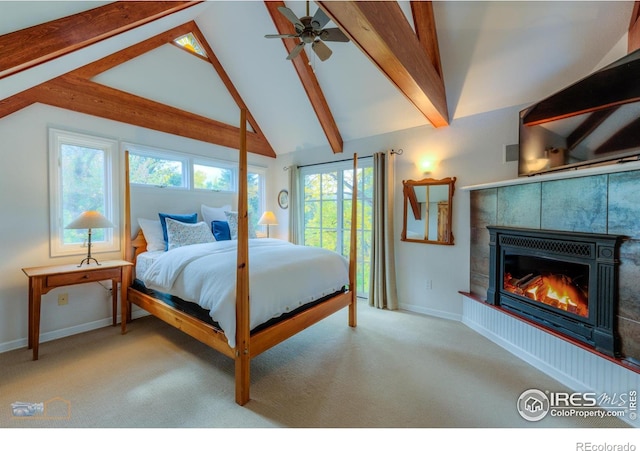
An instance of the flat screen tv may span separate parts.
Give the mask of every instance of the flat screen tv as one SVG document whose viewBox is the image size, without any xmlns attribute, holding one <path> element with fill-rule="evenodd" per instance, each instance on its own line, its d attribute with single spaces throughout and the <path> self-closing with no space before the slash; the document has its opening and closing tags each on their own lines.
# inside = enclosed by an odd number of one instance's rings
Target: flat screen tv
<svg viewBox="0 0 640 451">
<path fill-rule="evenodd" d="M 639 159 L 640 153 L 640 50 L 637 50 L 559 92 L 520 112 L 519 129 L 519 176 L 528 176 L 553 171 L 577 168 L 588 165 L 609 164 Z"/>
</svg>

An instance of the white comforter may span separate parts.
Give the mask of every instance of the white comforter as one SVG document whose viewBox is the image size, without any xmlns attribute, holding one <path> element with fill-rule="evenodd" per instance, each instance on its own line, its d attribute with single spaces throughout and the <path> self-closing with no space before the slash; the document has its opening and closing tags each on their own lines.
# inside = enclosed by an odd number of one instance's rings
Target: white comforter
<svg viewBox="0 0 640 451">
<path fill-rule="evenodd" d="M 285 241 L 267 238 L 249 240 L 250 308 L 250 325 L 251 329 L 269 320 L 343 288 L 348 282 L 348 263 L 340 254 L 320 248 L 295 245 Z M 171 294 L 195 303 L 210 311 L 211 316 L 223 329 L 231 347 L 235 347 L 236 335 L 235 305 L 236 279 L 237 241 L 232 240 L 180 247 L 166 252 L 154 261 L 143 275 L 137 274 L 148 288 Z"/>
</svg>

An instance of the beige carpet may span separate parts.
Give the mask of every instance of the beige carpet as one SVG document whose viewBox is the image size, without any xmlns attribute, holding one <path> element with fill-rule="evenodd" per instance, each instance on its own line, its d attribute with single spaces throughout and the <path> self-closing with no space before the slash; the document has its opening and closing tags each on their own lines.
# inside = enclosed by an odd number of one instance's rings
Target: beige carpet
<svg viewBox="0 0 640 451">
<path fill-rule="evenodd" d="M 535 423 L 524 420 L 516 410 L 517 398 L 528 388 L 563 392 L 566 388 L 460 323 L 403 312 L 382 311 L 360 304 L 358 328 L 347 327 L 346 309 L 270 350 L 253 360 L 251 401 L 243 408 L 234 403 L 233 362 L 189 337 L 152 317 L 134 320 L 125 336 L 119 335 L 119 328 L 109 327 L 40 345 L 40 361 L 31 361 L 31 351 L 23 349 L 0 354 L 0 426 L 4 428 L 425 428 L 601 428 L 627 427 L 622 421 L 614 419 L 545 418 Z M 14 415 L 10 405 L 17 401 L 43 403 L 49 408 L 44 414 L 22 418 Z"/>
</svg>

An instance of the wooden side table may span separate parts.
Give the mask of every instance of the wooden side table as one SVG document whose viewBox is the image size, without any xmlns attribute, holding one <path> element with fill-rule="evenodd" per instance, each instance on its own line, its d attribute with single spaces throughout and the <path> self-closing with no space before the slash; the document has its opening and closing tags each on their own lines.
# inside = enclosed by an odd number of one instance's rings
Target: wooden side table
<svg viewBox="0 0 640 451">
<path fill-rule="evenodd" d="M 123 260 L 101 261 L 100 265 L 93 264 L 80 266 L 76 264 L 23 268 L 23 272 L 29 277 L 28 336 L 28 348 L 33 350 L 33 360 L 38 360 L 38 354 L 40 331 L 41 295 L 49 292 L 53 288 L 106 280 L 112 280 L 112 304 L 113 326 L 117 324 L 117 288 L 119 281 L 121 285 L 121 298 L 125 299 L 127 291 L 126 283 L 130 278 L 128 273 L 131 269 L 132 263 Z"/>
</svg>

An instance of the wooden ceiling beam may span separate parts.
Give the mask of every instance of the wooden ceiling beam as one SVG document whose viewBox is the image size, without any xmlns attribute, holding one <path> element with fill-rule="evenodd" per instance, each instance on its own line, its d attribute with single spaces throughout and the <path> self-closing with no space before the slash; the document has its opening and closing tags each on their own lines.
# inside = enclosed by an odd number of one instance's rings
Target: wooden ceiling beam
<svg viewBox="0 0 640 451">
<path fill-rule="evenodd" d="M 126 48 L 104 57 L 72 71 L 74 75 L 81 78 L 90 79 L 100 74 L 116 67 L 124 63 L 140 56 L 163 45 L 171 42 L 175 39 L 192 31 L 192 21 L 159 34 Z"/>
<path fill-rule="evenodd" d="M 343 141 L 333 115 L 330 110 L 328 103 L 310 64 L 306 54 L 303 50 L 299 55 L 291 60 L 305 90 L 322 128 L 334 153 L 341 153 L 343 150 Z M 293 25 L 276 9 L 280 6 L 285 6 L 284 2 L 280 1 L 265 1 L 266 8 L 271 16 L 274 23 L 279 34 L 297 34 Z M 292 39 L 281 39 L 284 45 L 288 55 L 300 41 Z"/>
<path fill-rule="evenodd" d="M 413 0 L 410 2 L 416 34 L 420 43 L 427 53 L 432 65 L 442 80 L 443 78 L 437 33 L 432 1 Z"/>
<path fill-rule="evenodd" d="M 207 60 L 213 67 L 239 108 L 247 110 L 247 119 L 252 129 L 260 138 L 266 142 L 270 150 L 266 151 L 265 155 L 275 157 L 275 152 L 266 139 L 256 120 L 252 115 L 220 62 L 201 31 L 193 20 L 127 48 L 73 71 L 72 74 L 82 78 L 88 79 L 146 53 L 164 44 L 171 43 L 176 39 L 192 32 L 207 53 Z"/>
<path fill-rule="evenodd" d="M 11 114 L 16 112 L 33 104 L 37 102 L 34 96 L 34 92 L 33 88 L 32 88 L 27 90 L 13 96 L 0 100 L 0 119 Z"/>
<path fill-rule="evenodd" d="M 68 74 L 42 84 L 32 89 L 38 102 L 49 105 L 129 124 L 227 147 L 237 149 L 239 144 L 240 129 L 217 121 L 156 102 Z M 266 140 L 255 133 L 249 132 L 247 136 L 247 147 L 250 152 L 273 157 L 271 147 Z"/>
<path fill-rule="evenodd" d="M 195 22 L 191 22 L 191 31 L 203 47 L 208 56 L 208 59 L 220 77 L 227 90 L 238 106 L 240 110 L 245 110 L 245 116 L 251 127 L 258 137 L 266 142 L 269 147 L 268 156 L 276 157 L 276 153 L 268 142 L 257 122 L 252 115 L 244 101 L 235 87 L 231 79 L 226 72 L 203 34 Z"/>
<path fill-rule="evenodd" d="M 640 48 L 640 2 L 636 1 L 633 8 L 631 16 L 630 21 L 628 32 L 628 54 Z"/>
<path fill-rule="evenodd" d="M 2 54 L 0 61 L 0 79 L 72 52 L 97 42 L 132 29 L 194 5 L 201 1 L 117 1 L 103 6 L 0 36 L 0 47 Z"/>
<path fill-rule="evenodd" d="M 237 149 L 240 141 L 240 129 L 211 119 L 189 113 L 185 111 L 139 97 L 129 93 L 91 82 L 91 78 L 150 51 L 188 33 L 193 33 L 206 50 L 210 62 L 240 109 L 248 109 L 195 22 L 191 21 L 77 69 L 63 76 L 22 92 L 0 101 L 0 118 L 38 102 L 117 121 Z M 276 154 L 251 114 L 247 111 L 247 119 L 253 130 L 248 136 L 248 151 L 273 158 Z M 100 94 L 106 96 L 104 100 L 99 99 Z M 136 114 L 134 108 L 140 109 Z"/>
<path fill-rule="evenodd" d="M 342 31 L 346 34 L 422 113 L 435 127 L 441 127 L 449 124 L 448 110 L 444 82 L 439 72 L 439 68 L 435 67 L 406 18 L 397 2 L 385 1 L 319 1 L 318 4 Z M 424 21 L 432 20 L 431 25 L 420 24 L 420 28 L 432 27 L 435 33 L 435 22 L 428 14 L 420 19 Z"/>
</svg>

